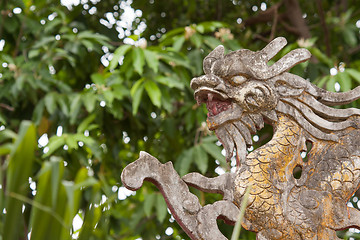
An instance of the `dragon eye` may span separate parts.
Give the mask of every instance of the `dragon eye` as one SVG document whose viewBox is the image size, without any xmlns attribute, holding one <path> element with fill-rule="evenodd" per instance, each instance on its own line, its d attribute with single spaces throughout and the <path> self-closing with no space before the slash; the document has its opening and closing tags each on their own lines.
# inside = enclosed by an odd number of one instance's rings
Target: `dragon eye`
<svg viewBox="0 0 360 240">
<path fill-rule="evenodd" d="M 247 82 L 247 78 L 246 77 L 241 75 L 236 75 L 238 76 L 235 76 L 230 79 L 230 83 L 232 84 L 239 85 L 245 82 L 246 80 Z"/>
</svg>

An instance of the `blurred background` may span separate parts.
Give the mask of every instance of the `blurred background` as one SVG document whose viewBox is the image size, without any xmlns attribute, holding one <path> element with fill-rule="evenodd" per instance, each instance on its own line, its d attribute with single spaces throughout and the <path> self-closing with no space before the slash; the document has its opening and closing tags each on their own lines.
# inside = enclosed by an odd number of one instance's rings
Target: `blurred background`
<svg viewBox="0 0 360 240">
<path fill-rule="evenodd" d="M 1 0 L 0 6 L 0 240 L 17 239 L 98 239 L 105 240 L 125 239 L 188 239 L 169 212 L 161 194 L 152 184 L 147 183 L 137 192 L 126 190 L 120 180 L 121 171 L 125 166 L 138 158 L 139 151 L 147 151 L 163 162 L 172 161 L 178 173 L 182 176 L 194 170 L 212 178 L 235 168 L 235 162 L 225 163 L 224 152 L 216 137 L 206 129 L 206 106 L 197 106 L 189 85 L 191 78 L 203 74 L 202 59 L 213 49 L 222 43 L 228 52 L 244 48 L 257 51 L 277 36 L 285 36 L 289 43 L 274 59 L 279 58 L 291 50 L 300 47 L 307 48 L 313 55 L 312 59 L 293 68 L 292 72 L 329 91 L 347 91 L 360 84 L 360 2 L 353 0 L 285 0 L 281 1 L 265 0 L 122 0 Z M 272 137 L 272 128 L 268 126 L 254 136 L 254 146 L 247 151 L 252 151 Z M 203 205 L 220 199 L 220 195 L 203 193 L 191 188 Z M 338 232 L 343 239 L 360 239 L 356 230 Z M 230 238 L 233 228 L 218 221 L 223 234 Z M 359 194 L 353 196 L 348 206 L 360 207 Z M 240 239 L 256 239 L 253 233 L 242 230 Z M 358 100 L 349 106 L 360 108 Z"/>
</svg>

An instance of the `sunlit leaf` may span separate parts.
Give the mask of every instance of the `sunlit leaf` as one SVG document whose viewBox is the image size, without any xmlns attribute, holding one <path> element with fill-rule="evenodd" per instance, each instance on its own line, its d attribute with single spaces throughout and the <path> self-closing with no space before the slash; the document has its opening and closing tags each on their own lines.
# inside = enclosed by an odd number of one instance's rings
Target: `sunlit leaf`
<svg viewBox="0 0 360 240">
<path fill-rule="evenodd" d="M 121 46 L 115 50 L 112 60 L 110 61 L 109 68 L 111 69 L 115 69 L 115 67 L 119 64 L 119 60 L 124 56 L 131 47 L 131 45 L 123 45 Z"/>
<path fill-rule="evenodd" d="M 174 38 L 174 40 L 173 47 L 175 51 L 180 51 L 184 43 L 185 39 L 185 37 L 183 36 L 178 36 Z"/>
<path fill-rule="evenodd" d="M 136 72 L 137 72 L 141 75 L 142 75 L 144 66 L 145 64 L 145 57 L 143 49 L 136 47 L 137 48 L 133 48 L 132 54 L 133 66 Z"/>
</svg>

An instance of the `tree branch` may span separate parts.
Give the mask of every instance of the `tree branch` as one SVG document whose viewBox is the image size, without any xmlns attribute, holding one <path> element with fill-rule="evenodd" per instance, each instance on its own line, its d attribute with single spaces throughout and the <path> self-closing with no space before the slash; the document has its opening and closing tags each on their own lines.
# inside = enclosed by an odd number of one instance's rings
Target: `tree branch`
<svg viewBox="0 0 360 240">
<path fill-rule="evenodd" d="M 297 31 L 300 38 L 302 38 L 307 39 L 311 37 L 311 35 L 308 27 L 303 17 L 302 11 L 300 7 L 299 2 L 296 0 L 285 0 L 284 3 L 286 8 L 286 12 L 287 18 L 291 24 Z"/>
<path fill-rule="evenodd" d="M 322 4 L 322 0 L 318 0 L 316 1 L 319 14 L 320 18 L 320 22 L 322 27 L 324 30 L 324 40 L 326 48 L 326 54 L 327 56 L 331 56 L 331 47 L 329 39 L 329 31 L 326 24 L 325 20 L 325 16 L 324 11 Z"/>
<path fill-rule="evenodd" d="M 278 8 L 275 8 L 273 23 L 271 31 L 270 38 L 269 40 L 272 41 L 274 39 L 276 31 L 276 29 L 278 21 Z"/>
<path fill-rule="evenodd" d="M 282 1 L 272 6 L 266 10 L 261 12 L 257 15 L 253 17 L 247 18 L 249 19 L 244 20 L 244 25 L 247 26 L 265 22 L 269 22 L 273 20 L 274 18 L 275 12 L 277 15 L 278 9 L 282 4 L 284 2 Z"/>
</svg>

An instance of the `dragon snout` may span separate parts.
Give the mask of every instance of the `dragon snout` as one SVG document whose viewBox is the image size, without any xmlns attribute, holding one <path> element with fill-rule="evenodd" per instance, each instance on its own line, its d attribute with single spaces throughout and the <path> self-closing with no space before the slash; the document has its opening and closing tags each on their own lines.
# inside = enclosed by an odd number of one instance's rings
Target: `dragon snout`
<svg viewBox="0 0 360 240">
<path fill-rule="evenodd" d="M 202 76 L 194 78 L 191 80 L 190 85 L 193 90 L 197 90 L 198 88 L 203 87 L 215 88 L 220 85 L 223 85 L 223 80 L 222 80 L 218 77 L 214 75 L 202 75 Z"/>
</svg>

